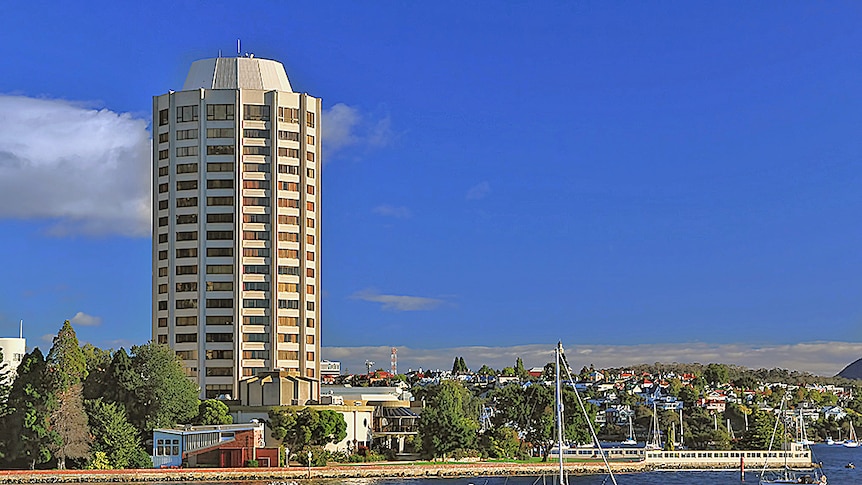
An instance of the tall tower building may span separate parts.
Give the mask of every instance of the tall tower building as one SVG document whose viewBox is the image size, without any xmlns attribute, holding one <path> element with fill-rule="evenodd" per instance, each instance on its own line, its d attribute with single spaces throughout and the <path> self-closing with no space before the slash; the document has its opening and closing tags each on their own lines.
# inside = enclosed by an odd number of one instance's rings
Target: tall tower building
<svg viewBox="0 0 862 485">
<path fill-rule="evenodd" d="M 312 398 L 319 397 L 320 351 L 320 129 L 321 99 L 293 91 L 281 62 L 240 56 L 194 61 L 182 90 L 153 97 L 153 207 L 152 330 L 154 341 L 170 345 L 181 359 L 188 376 L 199 384 L 203 398 L 239 397 L 239 380 L 277 369 L 304 385 Z"/>
</svg>

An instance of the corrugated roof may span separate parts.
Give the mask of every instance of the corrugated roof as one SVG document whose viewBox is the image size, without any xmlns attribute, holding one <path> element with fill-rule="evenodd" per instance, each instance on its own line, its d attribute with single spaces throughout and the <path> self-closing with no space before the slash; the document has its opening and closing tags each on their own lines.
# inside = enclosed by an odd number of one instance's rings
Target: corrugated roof
<svg viewBox="0 0 862 485">
<path fill-rule="evenodd" d="M 190 69 L 182 90 L 207 89 L 234 89 L 275 90 L 286 92 L 293 92 L 283 65 L 279 61 L 247 57 L 214 58 L 195 61 Z"/>
</svg>

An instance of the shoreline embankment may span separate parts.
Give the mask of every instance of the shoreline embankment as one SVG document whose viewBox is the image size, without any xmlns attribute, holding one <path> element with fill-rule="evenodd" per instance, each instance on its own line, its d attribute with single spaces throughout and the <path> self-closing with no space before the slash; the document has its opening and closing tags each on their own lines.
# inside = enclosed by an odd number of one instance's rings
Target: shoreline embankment
<svg viewBox="0 0 862 485">
<path fill-rule="evenodd" d="M 238 482 L 242 481 L 281 482 L 313 480 L 367 478 L 448 478 L 490 476 L 530 476 L 555 475 L 559 466 L 555 463 L 509 463 L 475 462 L 470 463 L 420 464 L 391 463 L 359 464 L 341 464 L 322 467 L 258 468 L 141 469 L 125 470 L 0 470 L 0 484 L 87 483 L 203 482 Z M 637 473 L 660 469 L 704 469 L 704 467 L 660 467 L 641 461 L 628 462 L 610 462 L 614 473 Z M 566 463 L 566 473 L 580 475 L 605 473 L 606 469 L 601 462 Z M 716 467 L 712 469 L 733 470 L 727 467 Z"/>
</svg>

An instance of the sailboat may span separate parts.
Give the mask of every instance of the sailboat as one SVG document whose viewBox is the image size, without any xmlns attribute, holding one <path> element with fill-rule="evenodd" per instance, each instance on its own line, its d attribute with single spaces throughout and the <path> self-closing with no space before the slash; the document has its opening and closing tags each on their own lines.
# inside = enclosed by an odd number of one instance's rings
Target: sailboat
<svg viewBox="0 0 862 485">
<path fill-rule="evenodd" d="M 657 409 L 655 402 L 653 402 L 653 409 L 652 422 L 651 422 L 649 438 L 644 448 L 650 450 L 658 450 L 662 449 Z"/>
<path fill-rule="evenodd" d="M 816 468 L 812 471 L 791 469 L 787 463 L 787 457 L 789 450 L 786 433 L 782 433 L 783 437 L 782 441 L 785 446 L 782 446 L 784 461 L 784 465 L 781 470 L 767 475 L 768 456 L 772 453 L 767 453 L 767 458 L 762 469 L 759 480 L 759 485 L 776 484 L 814 484 L 827 485 L 827 479 L 820 469 Z M 778 429 L 780 417 L 784 415 L 783 411 L 787 396 L 782 400 L 777 414 L 768 452 L 772 451 Z"/>
<path fill-rule="evenodd" d="M 620 444 L 630 446 L 638 444 L 634 437 L 633 425 L 632 418 L 631 414 L 629 414 L 628 419 L 629 434 L 627 439 L 622 441 Z"/>
<path fill-rule="evenodd" d="M 557 447 L 559 459 L 558 485 L 568 485 L 568 483 L 564 468 L 564 463 L 563 404 L 560 372 L 564 364 L 566 372 L 568 372 L 568 366 L 564 361 L 562 342 L 558 342 L 555 352 L 555 406 L 556 410 L 555 421 L 557 440 Z M 608 462 L 607 455 L 603 449 L 596 435 L 595 430 L 587 412 L 581 397 L 573 383 L 574 381 L 569 374 L 569 380 L 577 398 L 578 404 L 588 426 L 592 439 L 595 444 L 608 472 L 608 475 L 613 485 L 618 485 Z"/>
<path fill-rule="evenodd" d="M 849 435 L 848 439 L 844 441 L 843 446 L 850 448 L 856 448 L 860 446 L 860 443 L 858 442 L 854 426 L 852 420 L 850 420 L 849 425 Z"/>
</svg>

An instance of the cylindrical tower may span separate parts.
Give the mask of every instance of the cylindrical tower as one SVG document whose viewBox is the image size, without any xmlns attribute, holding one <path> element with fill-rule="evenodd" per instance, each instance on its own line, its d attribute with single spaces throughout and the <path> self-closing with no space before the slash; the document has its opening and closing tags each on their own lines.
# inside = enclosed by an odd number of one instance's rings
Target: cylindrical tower
<svg viewBox="0 0 862 485">
<path fill-rule="evenodd" d="M 320 311 L 320 99 L 293 91 L 281 62 L 240 56 L 194 61 L 182 90 L 153 97 L 153 339 L 171 346 L 182 360 L 188 375 L 200 385 L 202 398 L 238 398 L 240 379 L 280 368 L 308 383 L 310 399 L 319 399 Z"/>
</svg>

